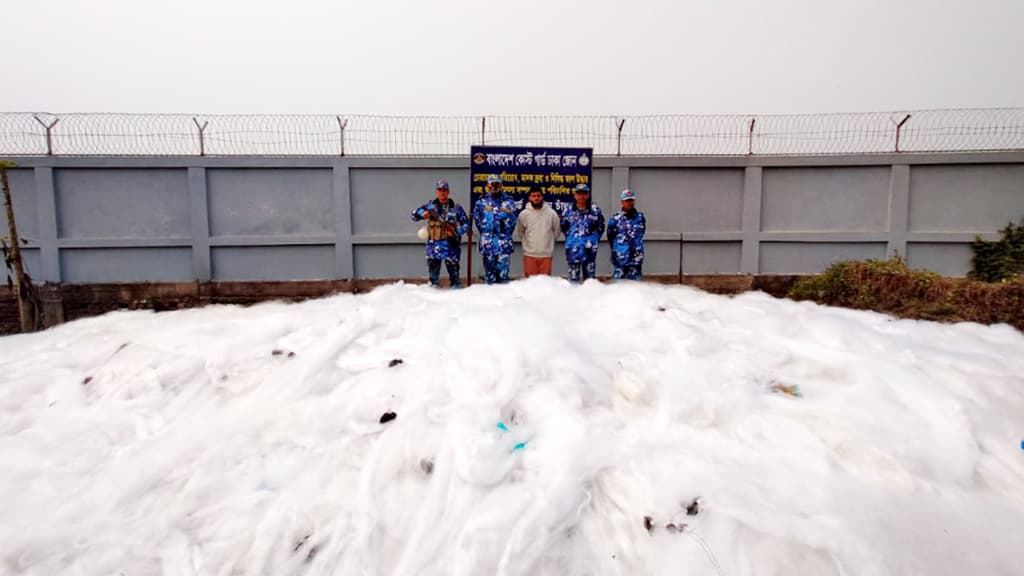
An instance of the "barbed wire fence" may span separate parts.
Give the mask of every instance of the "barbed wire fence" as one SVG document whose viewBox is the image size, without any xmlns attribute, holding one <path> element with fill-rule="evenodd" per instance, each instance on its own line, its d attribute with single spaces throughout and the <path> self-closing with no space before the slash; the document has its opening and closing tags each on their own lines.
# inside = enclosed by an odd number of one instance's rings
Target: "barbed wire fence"
<svg viewBox="0 0 1024 576">
<path fill-rule="evenodd" d="M 0 113 L 0 155 L 16 156 L 465 156 L 472 145 L 592 147 L 598 156 L 700 156 L 801 155 L 994 151 L 1024 150 L 1024 108 L 932 110 L 875 113 L 793 115 L 515 116 L 250 115 L 42 113 Z"/>
</svg>

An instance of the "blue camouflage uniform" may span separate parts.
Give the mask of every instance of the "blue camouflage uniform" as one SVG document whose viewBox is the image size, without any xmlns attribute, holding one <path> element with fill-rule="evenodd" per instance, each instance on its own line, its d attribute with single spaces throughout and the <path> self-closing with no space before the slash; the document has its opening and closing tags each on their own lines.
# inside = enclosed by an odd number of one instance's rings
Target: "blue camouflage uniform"
<svg viewBox="0 0 1024 576">
<path fill-rule="evenodd" d="M 485 193 L 476 203 L 473 208 L 473 218 L 480 234 L 479 249 L 482 256 L 486 284 L 505 283 L 509 281 L 510 256 L 513 251 L 513 241 L 512 236 L 518 216 L 516 203 L 504 192 L 497 193 Z"/>
<path fill-rule="evenodd" d="M 561 229 L 565 237 L 566 258 L 569 270 L 569 279 L 573 282 L 581 282 L 586 279 L 596 277 L 596 261 L 600 239 L 605 230 L 605 220 L 600 208 L 589 201 L 587 208 L 580 210 L 574 203 L 561 215 Z"/>
<path fill-rule="evenodd" d="M 611 249 L 611 261 L 613 268 L 613 279 L 623 279 L 638 280 L 642 279 L 642 266 L 644 258 L 644 238 L 646 227 L 645 215 L 634 208 L 627 211 L 619 211 L 608 221 L 607 236 Z"/>
<path fill-rule="evenodd" d="M 428 220 L 432 211 L 436 216 L 436 220 L 448 225 L 448 236 L 444 238 L 427 240 L 425 249 L 431 286 L 438 286 L 442 260 L 447 270 L 452 288 L 460 287 L 461 236 L 469 231 L 470 227 L 468 217 L 462 207 L 450 199 L 444 205 L 436 198 L 411 212 L 412 221 Z"/>
</svg>

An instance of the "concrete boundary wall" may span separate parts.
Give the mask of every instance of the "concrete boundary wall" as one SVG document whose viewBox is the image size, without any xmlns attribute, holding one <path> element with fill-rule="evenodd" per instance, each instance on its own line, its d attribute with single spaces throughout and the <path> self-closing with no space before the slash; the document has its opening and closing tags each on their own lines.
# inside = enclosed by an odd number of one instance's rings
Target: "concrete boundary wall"
<svg viewBox="0 0 1024 576">
<path fill-rule="evenodd" d="M 410 209 L 432 197 L 433 182 L 447 178 L 459 203 L 469 203 L 468 160 L 456 158 L 304 157 L 26 157 L 16 159 L 10 178 L 27 267 L 37 282 L 73 283 L 263 281 L 407 278 L 425 276 L 422 245 L 408 216 Z M 648 218 L 648 275 L 816 273 L 836 260 L 902 254 L 911 265 L 952 276 L 967 274 L 974 235 L 996 239 L 1000 227 L 1024 217 L 1024 152 L 779 157 L 595 157 L 593 197 L 609 217 L 618 207 L 617 194 L 624 187 L 633 187 Z M 599 274 L 610 273 L 606 246 L 600 254 Z M 556 251 L 555 273 L 565 272 L 564 255 Z M 513 275 L 521 270 L 521 258 L 514 258 Z"/>
</svg>

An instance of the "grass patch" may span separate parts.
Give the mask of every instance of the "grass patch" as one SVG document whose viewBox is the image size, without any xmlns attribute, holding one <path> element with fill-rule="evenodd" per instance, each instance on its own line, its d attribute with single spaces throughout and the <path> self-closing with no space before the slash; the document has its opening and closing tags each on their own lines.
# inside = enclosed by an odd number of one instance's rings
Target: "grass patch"
<svg viewBox="0 0 1024 576">
<path fill-rule="evenodd" d="M 944 278 L 932 272 L 908 269 L 903 258 L 896 257 L 888 260 L 845 261 L 834 264 L 821 274 L 799 280 L 788 292 L 788 297 L 797 300 L 811 300 L 821 304 L 887 313 L 898 317 L 948 322 L 970 321 L 985 324 L 1007 323 L 1024 332 L 1024 277 L 1017 276 L 997 283 L 968 279 Z"/>
</svg>

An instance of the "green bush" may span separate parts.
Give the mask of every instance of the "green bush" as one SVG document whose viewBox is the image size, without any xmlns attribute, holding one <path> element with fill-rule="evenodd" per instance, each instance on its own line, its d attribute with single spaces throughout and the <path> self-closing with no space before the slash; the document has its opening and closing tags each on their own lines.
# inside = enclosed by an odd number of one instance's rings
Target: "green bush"
<svg viewBox="0 0 1024 576">
<path fill-rule="evenodd" d="M 1018 226 L 1011 223 L 1001 231 L 1001 238 L 996 241 L 985 241 L 978 235 L 972 245 L 974 255 L 972 262 L 972 270 L 968 276 L 973 279 L 988 282 L 1000 282 L 1024 273 L 1024 219 Z"/>
</svg>

